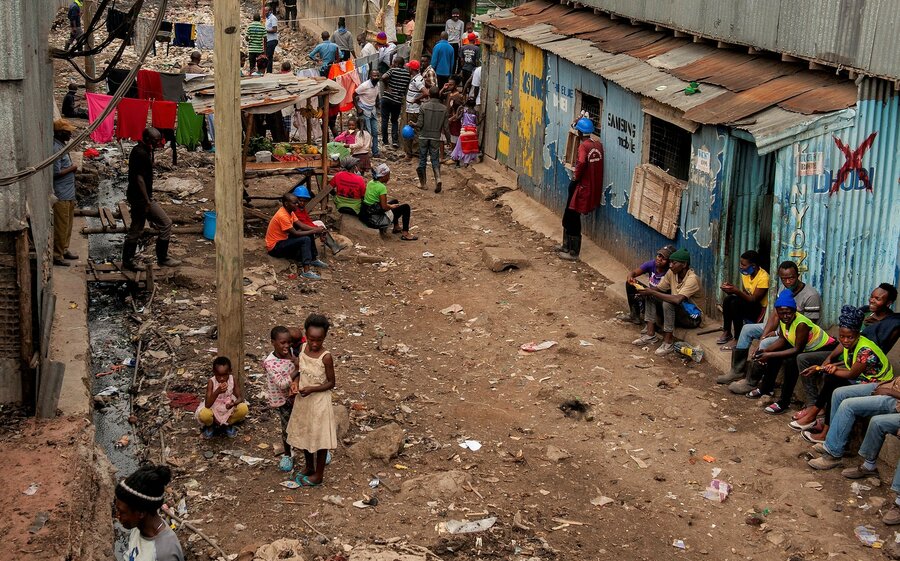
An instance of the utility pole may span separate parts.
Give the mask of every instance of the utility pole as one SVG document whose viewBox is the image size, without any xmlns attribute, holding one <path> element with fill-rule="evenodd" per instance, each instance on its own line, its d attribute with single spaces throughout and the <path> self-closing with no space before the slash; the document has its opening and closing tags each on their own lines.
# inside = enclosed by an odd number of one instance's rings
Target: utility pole
<svg viewBox="0 0 900 561">
<path fill-rule="evenodd" d="M 418 0 L 416 5 L 415 20 L 415 24 L 411 49 L 410 60 L 420 60 L 422 53 L 427 21 L 429 9 L 429 0 Z"/>
<path fill-rule="evenodd" d="M 88 26 L 94 17 L 95 11 L 95 0 L 84 0 L 82 16 L 82 24 L 87 34 L 86 41 L 86 48 L 89 50 L 94 48 L 93 34 L 89 30 Z M 95 70 L 95 63 L 93 54 L 85 57 L 84 68 L 87 75 L 92 78 L 96 77 Z M 87 91 L 94 92 L 97 90 L 97 85 L 92 82 L 86 82 L 85 86 Z"/>
<path fill-rule="evenodd" d="M 231 359 L 238 383 L 243 387 L 244 374 L 243 365 L 244 361 L 243 274 L 243 238 L 242 177 L 241 164 L 242 158 L 239 60 L 240 38 L 240 0 L 218 0 L 213 3 L 214 14 L 215 96 L 214 113 L 216 136 L 215 177 L 216 235 L 215 233 L 218 336 L 218 353 Z"/>
</svg>

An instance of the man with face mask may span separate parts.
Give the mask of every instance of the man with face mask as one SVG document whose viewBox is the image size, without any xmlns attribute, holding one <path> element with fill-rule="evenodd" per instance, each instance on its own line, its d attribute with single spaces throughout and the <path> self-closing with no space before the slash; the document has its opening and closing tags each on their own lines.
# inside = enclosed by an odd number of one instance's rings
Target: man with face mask
<svg viewBox="0 0 900 561">
<path fill-rule="evenodd" d="M 54 176 L 53 189 L 57 200 L 53 205 L 54 248 L 53 257 L 53 264 L 59 266 L 69 266 L 68 260 L 77 260 L 78 256 L 68 251 L 74 215 L 75 201 L 75 173 L 77 166 L 73 164 L 67 152 L 54 162 L 53 169 Z M 53 122 L 54 133 L 53 149 L 55 153 L 60 150 L 68 143 L 75 128 L 72 124 L 64 119 Z"/>
<path fill-rule="evenodd" d="M 158 202 L 152 200 L 153 184 L 153 164 L 155 148 L 161 145 L 162 135 L 156 128 L 148 127 L 143 130 L 141 141 L 130 152 L 128 170 L 128 185 L 126 195 L 130 208 L 132 222 L 123 244 L 123 268 L 133 271 L 145 270 L 145 266 L 135 262 L 138 241 L 148 220 L 159 231 L 156 243 L 156 252 L 158 264 L 162 267 L 172 267 L 180 265 L 180 261 L 167 256 L 172 228 L 172 222 Z"/>
<path fill-rule="evenodd" d="M 380 77 L 380 72 L 376 69 L 372 69 L 369 74 L 369 79 L 358 86 L 354 93 L 354 99 L 359 117 L 361 127 L 370 133 L 372 137 L 371 155 L 374 157 L 379 157 L 378 132 L 378 122 L 377 115 L 380 90 L 378 84 Z"/>
</svg>

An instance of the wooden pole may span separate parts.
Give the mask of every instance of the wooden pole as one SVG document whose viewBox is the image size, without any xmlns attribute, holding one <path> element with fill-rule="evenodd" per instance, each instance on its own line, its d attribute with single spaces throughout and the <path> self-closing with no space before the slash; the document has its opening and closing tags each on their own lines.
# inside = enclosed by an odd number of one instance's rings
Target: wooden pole
<svg viewBox="0 0 900 561">
<path fill-rule="evenodd" d="M 429 8 L 429 0 L 417 0 L 415 16 L 415 24 L 411 48 L 410 60 L 419 60 L 422 54 L 428 14 Z"/>
<path fill-rule="evenodd" d="M 240 41 L 240 0 L 218 0 L 213 4 L 214 16 L 214 53 L 218 70 L 215 74 L 215 97 L 214 114 L 216 134 L 215 177 L 215 196 L 217 223 L 215 238 L 216 259 L 218 335 L 218 353 L 231 359 L 236 379 L 242 389 L 244 380 L 243 315 L 243 232 L 242 177 L 241 163 L 242 159 L 240 93 L 239 57 Z"/>
<path fill-rule="evenodd" d="M 94 48 L 93 34 L 87 31 L 89 24 L 93 18 L 95 13 L 95 0 L 85 0 L 82 13 L 83 17 L 83 24 L 84 28 L 88 34 L 86 40 L 86 48 L 89 50 Z M 95 63 L 93 54 L 85 57 L 84 66 L 85 73 L 93 79 L 95 76 Z M 87 91 L 93 92 L 97 92 L 97 84 L 92 82 L 86 82 L 85 86 Z"/>
<path fill-rule="evenodd" d="M 27 230 L 23 230 L 16 236 L 16 264 L 19 293 L 20 339 L 21 378 L 22 402 L 29 405 L 34 404 L 36 399 L 36 386 L 34 372 L 31 363 L 34 353 L 33 326 L 33 297 L 29 238 Z M 52 323 L 52 318 L 43 318 Z"/>
</svg>

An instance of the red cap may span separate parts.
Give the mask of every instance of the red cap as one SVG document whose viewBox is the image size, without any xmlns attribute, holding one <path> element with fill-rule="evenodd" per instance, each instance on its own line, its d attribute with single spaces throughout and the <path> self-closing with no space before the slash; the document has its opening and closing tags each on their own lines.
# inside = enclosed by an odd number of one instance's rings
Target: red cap
<svg viewBox="0 0 900 561">
<path fill-rule="evenodd" d="M 420 62 L 417 60 L 413 60 L 406 64 L 407 68 L 412 69 L 418 71 L 420 68 Z"/>
<path fill-rule="evenodd" d="M 469 33 L 467 37 L 469 41 L 471 41 L 473 42 L 477 40 L 477 35 L 473 32 L 474 33 Z"/>
</svg>

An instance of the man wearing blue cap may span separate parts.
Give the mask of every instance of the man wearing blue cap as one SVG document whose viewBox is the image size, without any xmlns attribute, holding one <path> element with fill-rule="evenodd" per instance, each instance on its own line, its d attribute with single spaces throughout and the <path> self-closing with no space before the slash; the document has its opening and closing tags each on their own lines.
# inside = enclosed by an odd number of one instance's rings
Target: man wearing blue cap
<svg viewBox="0 0 900 561">
<path fill-rule="evenodd" d="M 593 122 L 587 116 L 583 116 L 574 123 L 574 128 L 577 133 L 578 154 L 573 178 L 569 186 L 567 202 L 562 221 L 564 232 L 562 245 L 557 248 L 559 258 L 575 261 L 579 257 L 581 245 L 581 215 L 590 213 L 600 205 L 602 200 L 604 156 L 603 146 L 593 135 L 595 128 Z"/>
<path fill-rule="evenodd" d="M 312 220 L 304 206 L 313 198 L 307 186 L 299 185 L 291 192 L 298 200 L 298 205 L 293 214 L 295 221 L 295 227 L 304 230 L 324 230 L 317 237 L 322 240 L 323 244 L 330 249 L 335 255 L 345 248 L 336 241 L 327 230 L 325 224 L 320 220 Z"/>
</svg>

